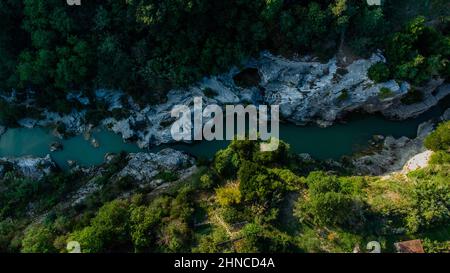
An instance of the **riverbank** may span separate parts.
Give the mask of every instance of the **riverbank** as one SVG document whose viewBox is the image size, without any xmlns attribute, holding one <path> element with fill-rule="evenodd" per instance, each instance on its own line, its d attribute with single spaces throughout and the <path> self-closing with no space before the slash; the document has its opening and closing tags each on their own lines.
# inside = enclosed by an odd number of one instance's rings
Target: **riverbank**
<svg viewBox="0 0 450 273">
<path fill-rule="evenodd" d="M 97 90 L 94 98 L 85 97 L 82 93 L 69 93 L 66 99 L 73 104 L 82 105 L 79 110 L 74 109 L 68 114 L 51 113 L 46 109 L 35 109 L 40 113 L 39 117 L 27 117 L 18 121 L 19 125 L 26 128 L 41 127 L 54 127 L 56 136 L 87 134 L 94 128 L 94 122 L 102 125 L 116 133 L 121 135 L 124 141 L 137 143 L 140 148 L 148 148 L 163 144 L 174 143 L 169 130 L 174 120 L 169 113 L 175 105 L 190 105 L 196 96 L 201 96 L 206 104 L 272 104 L 280 105 L 281 119 L 297 125 L 317 124 L 322 127 L 327 127 L 351 113 L 357 111 L 365 113 L 380 113 L 390 119 L 403 120 L 417 116 L 431 108 L 450 93 L 450 85 L 440 80 L 432 81 L 422 89 L 424 101 L 409 105 L 402 105 L 401 100 L 408 92 L 410 86 L 407 82 L 399 83 L 393 80 L 377 85 L 367 77 L 367 71 L 371 65 L 385 59 L 379 54 L 373 54 L 371 58 L 357 60 L 345 67 L 340 65 L 334 57 L 324 64 L 310 57 L 286 59 L 263 51 L 258 59 L 252 59 L 243 65 L 244 69 L 233 68 L 227 73 L 214 77 L 206 78 L 188 88 L 168 91 L 166 102 L 158 105 L 140 105 L 121 91 Z M 94 121 L 87 110 L 94 105 L 102 105 L 106 110 Z M 29 107 L 34 107 L 33 94 L 27 94 L 27 100 L 22 103 Z M 379 96 L 381 88 L 388 88 L 391 92 L 388 97 Z M 17 102 L 17 95 L 3 96 L 10 103 Z M 251 77 L 248 83 L 234 80 Z M 248 73 L 250 68 L 253 73 Z"/>
</svg>

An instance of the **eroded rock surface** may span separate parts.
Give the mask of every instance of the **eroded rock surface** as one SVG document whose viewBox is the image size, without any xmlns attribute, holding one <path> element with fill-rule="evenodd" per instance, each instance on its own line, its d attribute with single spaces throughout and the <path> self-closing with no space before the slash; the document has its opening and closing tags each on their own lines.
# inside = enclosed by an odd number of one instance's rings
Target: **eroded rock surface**
<svg viewBox="0 0 450 273">
<path fill-rule="evenodd" d="M 3 171 L 0 172 L 1 173 L 0 178 L 2 178 L 7 168 L 14 171 L 25 177 L 33 179 L 38 180 L 51 173 L 57 169 L 55 162 L 51 159 L 50 155 L 46 155 L 48 156 L 42 158 L 38 157 L 33 157 L 25 156 L 27 157 L 9 158 L 0 158 L 0 166 L 2 166 Z"/>
<path fill-rule="evenodd" d="M 416 138 L 412 139 L 405 137 L 403 137 L 396 139 L 391 136 L 386 137 L 380 150 L 369 155 L 359 157 L 353 160 L 356 172 L 360 174 L 381 175 L 388 173 L 400 171 L 405 168 L 413 170 L 426 165 L 431 155 L 424 146 L 423 141 L 434 129 L 437 123 L 433 120 L 430 120 L 419 125 Z M 450 109 L 446 109 L 448 110 L 440 117 L 440 121 L 445 121 L 450 119 L 448 113 Z"/>
</svg>

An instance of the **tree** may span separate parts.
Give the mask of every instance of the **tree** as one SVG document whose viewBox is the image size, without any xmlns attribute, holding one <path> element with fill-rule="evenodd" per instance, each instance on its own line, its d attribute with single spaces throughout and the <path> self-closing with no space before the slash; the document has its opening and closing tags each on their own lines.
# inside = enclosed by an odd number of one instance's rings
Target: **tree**
<svg viewBox="0 0 450 273">
<path fill-rule="evenodd" d="M 390 67 L 396 79 L 408 80 L 414 84 L 419 85 L 423 84 L 433 76 L 437 76 L 441 75 L 445 78 L 448 67 L 448 57 L 447 53 L 441 54 L 446 51 L 446 37 L 434 28 L 426 25 L 424 17 L 419 16 L 408 23 L 406 27 L 400 32 L 395 33 L 388 41 L 385 52 Z"/>
<path fill-rule="evenodd" d="M 440 124 L 435 131 L 430 134 L 430 135 L 425 138 L 424 145 L 429 149 L 435 151 L 440 151 L 440 150 L 449 152 L 450 150 L 450 121 L 448 121 Z"/>
<path fill-rule="evenodd" d="M 244 200 L 248 202 L 254 202 L 260 204 L 274 204 L 279 201 L 285 190 L 285 186 L 282 181 L 278 180 L 278 178 L 275 174 L 271 173 L 264 167 L 249 161 L 244 161 L 241 166 L 238 172 L 239 186 L 240 191 Z"/>
<path fill-rule="evenodd" d="M 370 79 L 377 83 L 387 82 L 390 78 L 390 72 L 389 68 L 386 64 L 382 62 L 378 62 L 370 67 L 368 71 L 368 75 Z"/>
<path fill-rule="evenodd" d="M 89 253 L 94 253 L 108 251 L 117 251 L 130 244 L 131 239 L 129 233 L 129 220 L 130 216 L 127 202 L 122 200 L 116 200 L 102 206 L 96 215 L 91 221 L 90 225 L 81 230 L 75 232 L 70 235 L 70 239 L 79 242 L 81 246 L 81 251 Z"/>
<path fill-rule="evenodd" d="M 17 87 L 18 81 L 15 70 L 17 65 L 17 58 L 19 54 L 27 45 L 26 37 L 25 33 L 21 27 L 20 22 L 22 20 L 23 12 L 22 14 L 23 6 L 22 1 L 9 0 L 5 0 L 0 2 L 0 90 L 4 90 Z"/>
<path fill-rule="evenodd" d="M 167 208 L 169 205 L 169 199 L 165 197 L 157 198 L 151 205 L 147 207 L 143 206 L 132 208 L 130 222 L 131 220 L 131 235 L 134 247 L 137 252 L 145 251 L 149 251 L 154 243 L 156 238 L 156 231 L 159 224 L 163 217 L 168 214 Z"/>
<path fill-rule="evenodd" d="M 26 253 L 49 253 L 56 252 L 56 248 L 53 246 L 53 242 L 56 238 L 52 230 L 42 225 L 35 225 L 28 228 L 25 232 L 24 237 L 22 241 L 22 247 L 21 252 Z"/>
<path fill-rule="evenodd" d="M 235 174 L 237 170 L 239 164 L 239 160 L 238 156 L 232 149 L 228 148 L 227 149 L 221 150 L 216 153 L 214 160 L 214 167 L 218 174 L 225 177 L 233 177 Z"/>
<path fill-rule="evenodd" d="M 415 184 L 412 197 L 413 199 L 413 206 L 406 219 L 406 225 L 410 232 L 414 233 L 427 228 L 432 228 L 444 223 L 450 219 L 450 186 L 448 183 L 448 176 L 445 174 L 431 175 L 425 171 L 424 175 L 413 177 Z"/>
<path fill-rule="evenodd" d="M 212 232 L 212 233 L 201 237 L 199 240 L 199 243 L 197 247 L 193 248 L 192 252 L 197 253 L 223 253 L 227 251 L 225 244 L 223 244 L 224 242 L 229 241 L 229 236 L 225 230 L 216 228 Z"/>
<path fill-rule="evenodd" d="M 361 205 L 357 197 L 353 192 L 348 192 L 343 188 L 340 180 L 336 176 L 328 175 L 322 172 L 313 172 L 307 177 L 306 181 L 309 187 L 307 199 L 299 199 L 296 205 L 294 214 L 303 222 L 311 221 L 317 225 L 336 227 L 349 228 L 359 227 L 364 221 L 361 209 Z"/>
</svg>

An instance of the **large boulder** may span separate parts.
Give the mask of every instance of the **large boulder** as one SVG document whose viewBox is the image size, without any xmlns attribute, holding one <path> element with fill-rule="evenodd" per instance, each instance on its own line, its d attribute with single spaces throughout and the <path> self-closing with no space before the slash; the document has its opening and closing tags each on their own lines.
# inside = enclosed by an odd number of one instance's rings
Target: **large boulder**
<svg viewBox="0 0 450 273">
<path fill-rule="evenodd" d="M 140 183 L 149 183 L 157 177 L 162 172 L 170 172 L 175 174 L 180 178 L 185 171 L 194 165 L 194 158 L 183 152 L 168 148 L 170 149 L 164 149 L 157 153 L 134 153 L 127 155 L 128 163 L 117 175 L 118 178 L 129 177 Z"/>
</svg>

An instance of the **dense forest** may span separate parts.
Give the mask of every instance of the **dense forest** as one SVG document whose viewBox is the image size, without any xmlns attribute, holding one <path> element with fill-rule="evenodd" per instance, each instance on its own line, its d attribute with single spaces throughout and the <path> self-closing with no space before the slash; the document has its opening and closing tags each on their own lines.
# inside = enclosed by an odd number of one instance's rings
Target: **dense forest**
<svg viewBox="0 0 450 273">
<path fill-rule="evenodd" d="M 426 12 L 432 14 L 438 29 L 425 26 L 426 18 L 418 18 L 402 31 L 400 21 L 404 23 L 412 19 L 406 15 L 398 16 L 400 7 L 414 5 L 385 0 L 382 6 L 370 6 L 363 0 L 320 0 L 315 1 L 255 0 L 214 1 L 202 0 L 170 0 L 164 1 L 142 0 L 123 1 L 108 0 L 83 2 L 81 6 L 68 6 L 65 1 L 53 0 L 5 0 L 0 3 L 0 89 L 35 90 L 47 98 L 42 104 L 60 104 L 65 91 L 74 90 L 88 91 L 97 88 L 122 89 L 147 102 L 164 100 L 164 92 L 171 88 L 190 84 L 204 76 L 218 73 L 263 50 L 267 50 L 287 56 L 310 53 L 323 58 L 328 58 L 344 48 L 358 56 L 366 56 L 378 48 L 386 48 L 391 68 L 379 66 L 372 72 L 374 79 L 381 80 L 390 76 L 422 82 L 436 73 L 448 74 L 448 66 L 441 61 L 449 56 L 449 42 L 441 35 L 448 35 L 449 27 L 448 20 L 437 15 L 445 12 L 445 1 L 417 1 L 419 8 L 427 3 Z"/>
</svg>

